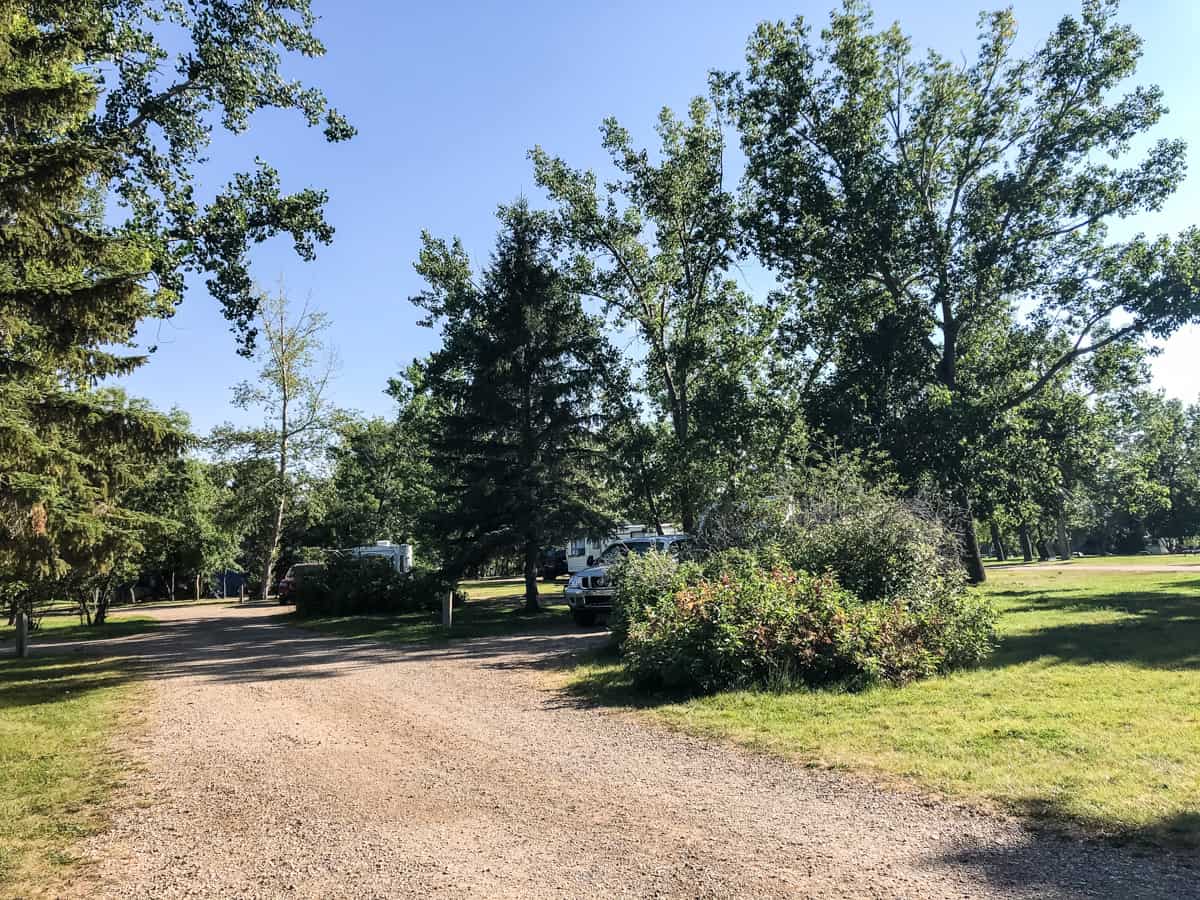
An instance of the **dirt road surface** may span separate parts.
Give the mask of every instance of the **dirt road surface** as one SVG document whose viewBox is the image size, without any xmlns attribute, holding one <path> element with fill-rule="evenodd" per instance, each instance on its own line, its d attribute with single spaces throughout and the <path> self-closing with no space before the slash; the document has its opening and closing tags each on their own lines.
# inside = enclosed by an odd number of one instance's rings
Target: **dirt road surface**
<svg viewBox="0 0 1200 900">
<path fill-rule="evenodd" d="M 600 639 L 597 635 L 564 634 L 476 640 L 439 648 L 399 648 L 326 637 L 288 626 L 274 609 L 206 605 L 156 612 L 166 623 L 151 633 L 110 640 L 105 652 L 127 657 L 149 679 L 147 725 L 127 750 L 142 771 L 118 802 L 111 829 L 84 846 L 89 862 L 74 889 L 79 896 L 116 898 L 671 897 L 1200 897 L 1196 875 L 1182 856 L 1145 855 L 1100 843 L 1036 835 L 1020 825 L 905 792 L 884 789 L 843 773 L 815 770 L 660 730 L 628 714 L 585 707 L 553 688 L 546 667 Z"/>
</svg>

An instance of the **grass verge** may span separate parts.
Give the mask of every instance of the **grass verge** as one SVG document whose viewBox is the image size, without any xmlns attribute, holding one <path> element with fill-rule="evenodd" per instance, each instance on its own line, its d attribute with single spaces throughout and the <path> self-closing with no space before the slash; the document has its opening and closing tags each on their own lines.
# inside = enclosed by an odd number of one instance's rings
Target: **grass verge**
<svg viewBox="0 0 1200 900">
<path fill-rule="evenodd" d="M 993 803 L 1045 822 L 1078 825 L 1091 832 L 1157 845 L 1200 846 L 1200 573 L 1133 573 L 1021 568 L 993 572 L 986 588 L 1001 609 L 1001 643 L 985 667 L 900 688 L 882 688 L 854 694 L 826 691 L 730 692 L 699 698 L 648 697 L 634 693 L 617 661 L 597 657 L 569 673 L 568 690 L 602 704 L 645 707 L 647 715 L 687 732 L 723 738 L 807 763 L 848 768 L 902 779 L 952 796 Z"/>
<path fill-rule="evenodd" d="M 489 579 L 460 583 L 470 597 L 465 605 L 455 608 L 452 628 L 446 629 L 440 624 L 440 613 L 425 611 L 389 616 L 322 617 L 295 620 L 295 624 L 324 633 L 346 637 L 371 639 L 400 644 L 423 643 L 445 643 L 455 640 L 543 632 L 572 627 L 569 609 L 562 601 L 563 582 L 539 582 L 542 610 L 532 615 L 524 611 L 524 585 L 521 579 Z"/>
<path fill-rule="evenodd" d="M 105 822 L 105 802 L 122 775 L 122 761 L 112 744 L 137 688 L 128 671 L 113 660 L 77 655 L 37 656 L 36 642 L 52 637 L 68 639 L 113 637 L 147 629 L 155 624 L 150 620 L 115 619 L 102 628 L 79 631 L 77 623 L 63 617 L 35 635 L 34 655 L 23 660 L 11 657 L 11 628 L 6 644 L 0 644 L 0 897 L 53 896 L 78 861 L 72 849 L 80 839 L 101 829 Z"/>
</svg>

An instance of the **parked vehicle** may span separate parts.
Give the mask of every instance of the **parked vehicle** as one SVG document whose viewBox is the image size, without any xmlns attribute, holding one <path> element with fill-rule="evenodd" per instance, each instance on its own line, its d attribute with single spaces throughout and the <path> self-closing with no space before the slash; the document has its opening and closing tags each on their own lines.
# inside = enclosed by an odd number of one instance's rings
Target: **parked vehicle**
<svg viewBox="0 0 1200 900">
<path fill-rule="evenodd" d="M 601 537 L 593 537 L 582 535 L 571 540 L 565 551 L 567 559 L 567 573 L 574 574 L 591 565 L 588 560 L 600 556 L 603 550 L 614 543 L 628 540 L 632 538 L 653 537 L 657 535 L 657 528 L 651 524 L 640 524 L 624 523 L 617 526 L 611 534 Z M 678 532 L 673 525 L 663 525 L 664 534 L 674 535 Z"/>
<path fill-rule="evenodd" d="M 370 545 L 351 548 L 344 552 L 355 558 L 381 557 L 389 560 L 397 573 L 406 574 L 412 571 L 413 565 L 413 547 L 409 544 L 394 544 L 390 541 L 382 540 Z"/>
<path fill-rule="evenodd" d="M 588 557 L 588 567 L 573 575 L 564 590 L 564 595 L 576 623 L 584 627 L 594 625 L 599 614 L 607 615 L 612 609 L 614 588 L 608 573 L 610 567 L 630 553 L 644 554 L 653 551 L 677 554 L 686 549 L 690 541 L 690 536 L 683 534 L 631 538 L 610 544 L 597 558 Z"/>
<path fill-rule="evenodd" d="M 282 579 L 278 583 L 276 593 L 278 604 L 286 604 L 292 602 L 291 595 L 303 579 L 323 570 L 324 565 L 320 563 L 297 563 L 289 568 Z"/>
<path fill-rule="evenodd" d="M 547 548 L 542 553 L 539 563 L 539 571 L 542 578 L 546 581 L 554 581 L 558 576 L 569 574 L 566 548 Z"/>
</svg>

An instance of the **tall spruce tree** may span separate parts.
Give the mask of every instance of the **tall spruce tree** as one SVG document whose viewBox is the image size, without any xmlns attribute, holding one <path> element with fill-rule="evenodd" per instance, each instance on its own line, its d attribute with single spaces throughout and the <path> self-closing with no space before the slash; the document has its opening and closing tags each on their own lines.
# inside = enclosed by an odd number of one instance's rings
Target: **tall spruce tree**
<svg viewBox="0 0 1200 900">
<path fill-rule="evenodd" d="M 6 590 L 32 596 L 39 582 L 59 578 L 71 565 L 105 566 L 117 534 L 129 534 L 128 519 L 114 500 L 120 485 L 112 464 L 180 449 L 184 432 L 142 404 L 129 404 L 113 392 L 91 390 L 94 380 L 130 370 L 140 359 L 106 349 L 129 341 L 139 319 L 162 310 L 165 297 L 145 286 L 153 253 L 137 235 L 104 228 L 97 185 L 115 157 L 114 148 L 86 136 L 81 127 L 93 113 L 97 98 L 95 82 L 79 71 L 93 26 L 74 4 L 60 4 L 64 20 L 74 10 L 73 24 L 49 27 L 27 14 L 23 5 L 0 4 L 0 207 L 4 219 L 0 231 L 0 568 L 5 574 Z"/>
<path fill-rule="evenodd" d="M 432 438 L 431 455 L 444 497 L 434 525 L 445 538 L 448 564 L 457 572 L 500 555 L 519 553 L 523 560 L 527 610 L 538 610 L 537 566 L 540 550 L 579 532 L 604 533 L 612 528 L 600 483 L 602 452 L 597 430 L 603 383 L 619 362 L 602 332 L 599 318 L 588 314 L 557 263 L 550 219 L 520 202 L 499 212 L 502 228 L 491 262 L 477 284 L 469 260 L 459 241 L 448 244 L 425 233 L 417 269 L 430 287 L 413 300 L 430 313 L 423 325 L 441 324 L 445 343 L 426 361 L 423 388 L 437 398 L 443 409 L 438 433 Z"/>
<path fill-rule="evenodd" d="M 146 359 L 135 343 L 136 326 L 148 317 L 168 317 L 181 297 L 185 271 L 207 273 L 209 289 L 246 336 L 258 301 L 247 271 L 248 249 L 275 234 L 289 233 L 304 258 L 333 233 L 322 217 L 323 193 L 311 189 L 284 196 L 276 172 L 264 163 L 253 173 L 240 174 L 206 207 L 195 200 L 192 181 L 216 121 L 231 132 L 245 131 L 249 115 L 261 107 L 299 108 L 312 125 L 324 119 L 329 140 L 342 140 L 353 132 L 318 91 L 280 77 L 282 54 L 320 55 L 307 0 L 199 0 L 184 5 L 157 0 L 64 0 L 55 3 L 0 0 L 0 352 L 0 588 L 10 595 L 34 593 L 35 581 L 59 577 L 69 568 L 105 567 L 104 534 L 119 519 L 109 459 L 168 455 L 180 449 L 186 436 L 166 419 L 137 404 L 118 403 L 93 387 L 103 378 L 128 372 Z M 176 28 L 166 47 L 164 22 Z"/>
</svg>

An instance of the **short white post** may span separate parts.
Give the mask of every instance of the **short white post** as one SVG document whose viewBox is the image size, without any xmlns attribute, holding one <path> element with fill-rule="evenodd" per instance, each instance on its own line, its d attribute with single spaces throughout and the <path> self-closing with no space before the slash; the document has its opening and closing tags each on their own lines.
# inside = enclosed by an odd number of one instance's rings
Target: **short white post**
<svg viewBox="0 0 1200 900">
<path fill-rule="evenodd" d="M 25 611 L 22 610 L 17 613 L 15 625 L 16 627 L 16 656 L 20 658 L 28 657 L 28 623 Z"/>
<path fill-rule="evenodd" d="M 454 592 L 451 588 L 444 596 L 442 602 L 442 625 L 448 628 L 452 626 L 453 608 L 453 598 Z"/>
</svg>

